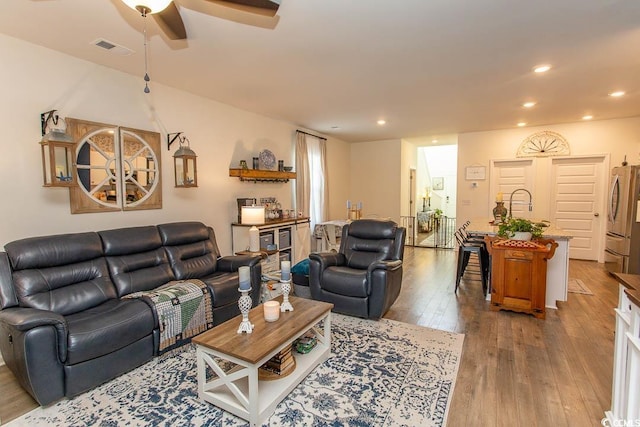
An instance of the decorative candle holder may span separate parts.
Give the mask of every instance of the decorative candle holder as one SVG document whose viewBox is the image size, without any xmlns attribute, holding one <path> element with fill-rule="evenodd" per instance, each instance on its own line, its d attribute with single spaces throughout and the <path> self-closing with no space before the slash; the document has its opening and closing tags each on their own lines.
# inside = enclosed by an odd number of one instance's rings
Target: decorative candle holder
<svg viewBox="0 0 640 427">
<path fill-rule="evenodd" d="M 241 295 L 238 301 L 238 305 L 242 316 L 242 320 L 237 331 L 238 334 L 245 333 L 252 333 L 254 326 L 249 320 L 248 314 L 252 306 L 252 300 L 249 294 L 252 288 L 246 289 L 248 290 L 238 289 Z"/>
<path fill-rule="evenodd" d="M 291 280 L 280 280 L 283 297 L 283 301 L 280 308 L 281 312 L 292 311 L 294 311 L 294 309 L 289 301 L 289 294 L 291 290 Z"/>
<path fill-rule="evenodd" d="M 496 207 L 493 208 L 494 223 L 501 223 L 504 217 L 505 219 L 507 214 L 508 213 L 506 207 L 504 206 L 504 202 L 498 201 L 496 203 Z"/>
</svg>

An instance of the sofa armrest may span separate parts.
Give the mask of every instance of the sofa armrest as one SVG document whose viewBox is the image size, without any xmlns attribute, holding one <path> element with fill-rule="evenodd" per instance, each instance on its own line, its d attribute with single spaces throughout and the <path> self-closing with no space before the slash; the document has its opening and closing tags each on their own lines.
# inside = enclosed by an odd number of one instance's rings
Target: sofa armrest
<svg viewBox="0 0 640 427">
<path fill-rule="evenodd" d="M 239 267 L 243 266 L 247 266 L 252 267 L 260 263 L 261 257 L 258 255 L 235 255 L 229 256 L 221 257 L 217 259 L 217 270 L 227 272 L 233 272 L 237 271 Z"/>
<path fill-rule="evenodd" d="M 61 315 L 57 313 L 49 311 L 31 308 L 17 307 L 11 307 L 0 311 L 0 322 L 16 334 L 24 334 L 30 330 L 44 326 L 52 326 L 56 328 L 58 355 L 61 362 L 66 361 L 67 349 L 67 323 L 65 318 Z"/>
<path fill-rule="evenodd" d="M 368 275 L 374 270 L 386 270 L 391 271 L 396 270 L 402 266 L 403 262 L 402 260 L 384 260 L 380 261 L 376 261 L 369 265 L 368 270 Z"/>
<path fill-rule="evenodd" d="M 317 262 L 319 267 L 320 272 L 328 267 L 335 266 L 339 266 L 346 265 L 346 259 L 344 254 L 336 252 L 324 252 L 320 253 L 313 253 L 309 254 L 310 263 Z"/>
</svg>

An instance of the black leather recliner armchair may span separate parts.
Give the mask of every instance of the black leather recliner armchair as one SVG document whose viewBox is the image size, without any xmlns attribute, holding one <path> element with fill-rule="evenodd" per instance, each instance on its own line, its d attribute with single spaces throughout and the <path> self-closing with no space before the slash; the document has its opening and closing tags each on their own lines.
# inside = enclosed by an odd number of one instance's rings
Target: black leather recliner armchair
<svg viewBox="0 0 640 427">
<path fill-rule="evenodd" d="M 406 231 L 404 227 L 398 227 L 395 222 L 372 219 L 363 219 L 355 221 L 344 227 L 339 252 L 323 253 L 312 253 L 309 257 L 310 261 L 309 282 L 312 299 L 333 303 L 335 312 L 366 318 L 381 318 L 395 301 L 401 289 L 403 256 Z"/>
</svg>

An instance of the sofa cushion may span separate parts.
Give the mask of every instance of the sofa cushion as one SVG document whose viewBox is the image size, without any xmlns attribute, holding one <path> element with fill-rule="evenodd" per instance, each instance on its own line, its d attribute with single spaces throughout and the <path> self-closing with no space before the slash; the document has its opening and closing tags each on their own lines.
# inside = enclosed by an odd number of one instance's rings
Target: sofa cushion
<svg viewBox="0 0 640 427">
<path fill-rule="evenodd" d="M 116 289 L 110 279 L 99 236 L 95 233 L 78 233 L 29 238 L 8 243 L 5 248 L 13 270 L 13 281 L 17 298 L 21 306 L 52 311 L 64 315 L 72 314 L 101 304 L 110 299 L 117 297 Z"/>
<path fill-rule="evenodd" d="M 367 270 L 352 269 L 352 268 L 340 266 L 333 266 L 325 269 L 322 273 L 322 288 L 326 291 L 349 297 L 367 297 L 369 293 L 367 283 Z"/>
<path fill-rule="evenodd" d="M 145 226 L 101 231 L 99 232 L 111 277 L 117 288 L 119 297 L 135 292 L 151 290 L 174 279 L 174 275 L 170 267 L 168 258 L 163 248 L 161 239 L 156 226 Z"/>
<path fill-rule="evenodd" d="M 158 225 L 158 229 L 176 279 L 181 280 L 205 277 L 216 272 L 217 260 L 219 253 L 212 230 L 199 222 L 178 222 Z"/>
<path fill-rule="evenodd" d="M 155 320 L 151 309 L 144 301 L 135 299 L 125 300 L 111 300 L 90 309 L 66 317 L 68 325 L 68 349 L 67 364 L 72 365 L 111 353 L 129 345 L 152 333 L 155 326 Z"/>
</svg>

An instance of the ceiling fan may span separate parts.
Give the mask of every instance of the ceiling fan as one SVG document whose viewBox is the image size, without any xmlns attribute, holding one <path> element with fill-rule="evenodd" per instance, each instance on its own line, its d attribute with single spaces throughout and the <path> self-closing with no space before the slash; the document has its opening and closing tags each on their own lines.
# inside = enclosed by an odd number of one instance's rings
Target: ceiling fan
<svg viewBox="0 0 640 427">
<path fill-rule="evenodd" d="M 178 8 L 173 0 L 121 0 L 128 6 L 138 11 L 144 16 L 148 14 L 152 14 L 157 23 L 169 38 L 173 40 L 182 40 L 187 38 L 186 30 Z M 240 11 L 272 17 L 277 13 L 280 4 L 280 0 L 201 0 L 232 8 Z"/>
</svg>

